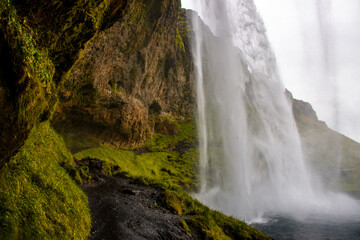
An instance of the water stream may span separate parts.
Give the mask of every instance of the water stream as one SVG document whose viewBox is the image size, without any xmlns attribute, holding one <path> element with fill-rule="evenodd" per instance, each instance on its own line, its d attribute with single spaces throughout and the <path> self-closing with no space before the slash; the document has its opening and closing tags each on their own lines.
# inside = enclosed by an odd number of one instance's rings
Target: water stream
<svg viewBox="0 0 360 240">
<path fill-rule="evenodd" d="M 264 25 L 252 0 L 196 0 L 193 6 L 199 15 L 194 14 L 192 20 L 195 36 L 192 47 L 193 56 L 195 61 L 197 78 L 198 124 L 200 144 L 200 165 L 201 187 L 196 197 L 210 207 L 251 223 L 266 222 L 269 216 L 282 216 L 276 219 L 292 219 L 297 222 L 312 219 L 335 219 L 341 221 L 352 221 L 359 218 L 360 208 L 357 201 L 344 194 L 332 192 L 326 189 L 304 159 L 300 141 L 295 122 L 292 115 L 291 104 L 285 94 L 285 90 L 279 75 L 274 54 L 266 36 Z"/>
</svg>

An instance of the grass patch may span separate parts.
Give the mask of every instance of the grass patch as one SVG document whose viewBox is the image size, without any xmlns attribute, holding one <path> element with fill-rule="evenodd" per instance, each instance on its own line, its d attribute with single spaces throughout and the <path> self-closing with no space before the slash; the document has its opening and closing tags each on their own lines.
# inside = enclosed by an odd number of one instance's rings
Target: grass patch
<svg viewBox="0 0 360 240">
<path fill-rule="evenodd" d="M 196 187 L 196 170 L 198 163 L 198 151 L 196 147 L 195 130 L 195 125 L 193 120 L 176 124 L 178 128 L 178 133 L 172 135 L 156 134 L 144 144 L 141 148 L 135 149 L 119 149 L 108 147 L 98 147 L 85 150 L 74 155 L 78 159 L 89 157 L 103 160 L 112 169 L 117 169 L 114 171 L 109 171 L 113 174 L 122 173 L 129 177 L 137 179 L 146 184 L 153 184 L 161 187 L 164 191 L 162 197 L 162 203 L 175 213 L 181 215 L 185 215 L 189 217 L 181 220 L 181 224 L 188 233 L 195 229 L 205 239 L 270 239 L 259 231 L 245 223 L 210 209 L 189 196 L 187 192 L 194 190 Z M 108 168 L 103 168 L 104 172 L 108 172 Z M 139 150 L 146 150 L 144 153 Z"/>
<path fill-rule="evenodd" d="M 192 120 L 190 121 L 186 121 L 176 125 L 178 132 L 177 134 L 170 135 L 160 134 L 156 133 L 144 143 L 143 147 L 147 148 L 149 151 L 154 152 L 159 152 L 168 151 L 172 148 L 176 146 L 177 143 L 182 142 L 186 144 L 195 145 L 195 141 L 196 141 L 194 137 L 196 134 L 195 126 L 195 122 Z"/>
<path fill-rule="evenodd" d="M 87 197 L 71 178 L 66 171 L 61 165 L 69 169 L 74 168 L 73 158 L 67 149 L 62 139 L 51 128 L 48 122 L 44 122 L 32 130 L 25 144 L 3 169 L 0 175 L 0 239 L 85 239 L 89 236 L 91 220 L 88 205 Z"/>
<path fill-rule="evenodd" d="M 186 163 L 190 160 L 182 158 L 178 153 L 172 152 L 152 152 L 139 155 L 135 155 L 134 152 L 120 149 L 114 149 L 110 147 L 98 147 L 94 148 L 88 149 L 74 155 L 78 159 L 82 159 L 88 157 L 100 159 L 104 161 L 111 168 L 118 167 L 116 171 L 112 171 L 111 174 L 121 173 L 128 177 L 139 179 L 146 184 L 158 184 L 166 188 L 172 187 L 177 188 L 183 187 L 190 190 L 194 185 L 194 168 L 190 168 Z M 108 174 L 110 172 L 107 171 L 104 173 Z"/>
</svg>

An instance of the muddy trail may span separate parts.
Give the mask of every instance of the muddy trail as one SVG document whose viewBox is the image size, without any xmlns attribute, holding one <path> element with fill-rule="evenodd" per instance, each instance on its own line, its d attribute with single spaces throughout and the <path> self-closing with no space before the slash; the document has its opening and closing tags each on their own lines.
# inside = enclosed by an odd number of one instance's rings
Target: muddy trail
<svg viewBox="0 0 360 240">
<path fill-rule="evenodd" d="M 93 240 L 140 239 L 200 239 L 195 230 L 190 233 L 185 231 L 179 220 L 187 217 L 181 216 L 173 213 L 164 206 L 161 202 L 161 196 L 163 191 L 159 188 L 145 185 L 138 181 L 121 176 L 110 177 L 101 173 L 101 161 L 96 159 L 87 159 L 80 161 L 84 164 L 85 161 L 88 166 L 93 179 L 91 183 L 84 184 L 83 189 L 88 196 L 89 203 L 92 217 L 92 225 L 91 234 L 89 239 Z"/>
</svg>

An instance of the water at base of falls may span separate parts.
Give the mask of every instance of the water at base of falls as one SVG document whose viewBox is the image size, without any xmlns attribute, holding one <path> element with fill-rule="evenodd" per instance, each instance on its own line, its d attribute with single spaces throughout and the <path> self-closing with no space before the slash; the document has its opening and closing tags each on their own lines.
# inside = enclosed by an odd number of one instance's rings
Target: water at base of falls
<svg viewBox="0 0 360 240">
<path fill-rule="evenodd" d="M 320 240 L 338 240 L 351 239 L 353 240 L 360 239 L 360 221 L 359 219 L 352 221 L 345 222 L 333 221 L 330 218 L 326 223 L 322 220 L 312 219 L 305 221 L 297 221 L 291 218 L 286 217 L 277 215 L 264 215 L 265 219 L 267 219 L 267 222 L 261 223 L 255 223 L 251 225 L 257 228 L 264 233 L 271 237 L 275 239 L 282 240 L 282 239 L 303 240 L 313 239 Z"/>
<path fill-rule="evenodd" d="M 344 194 L 326 192 L 303 158 L 301 146 L 290 104 L 287 98 L 277 70 L 275 58 L 271 50 L 262 21 L 258 15 L 254 3 L 250 0 L 197 0 L 195 8 L 201 18 L 194 14 L 192 21 L 195 35 L 192 49 L 197 72 L 197 84 L 198 122 L 200 149 L 200 166 L 201 190 L 195 196 L 206 205 L 248 222 L 261 218 L 268 213 L 274 213 L 291 217 L 300 220 L 306 219 L 312 214 L 325 217 L 331 216 L 346 217 L 355 213 L 360 214 L 360 208 L 357 202 Z"/>
</svg>

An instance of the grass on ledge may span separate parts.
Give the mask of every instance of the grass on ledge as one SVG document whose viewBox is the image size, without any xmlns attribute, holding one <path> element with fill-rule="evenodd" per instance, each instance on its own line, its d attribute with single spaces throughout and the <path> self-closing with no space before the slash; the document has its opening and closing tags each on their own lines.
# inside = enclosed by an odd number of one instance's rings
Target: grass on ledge
<svg viewBox="0 0 360 240">
<path fill-rule="evenodd" d="M 190 191 L 195 185 L 198 150 L 194 147 L 188 147 L 187 151 L 181 154 L 175 150 L 175 146 L 180 142 L 193 146 L 195 145 L 194 133 L 195 129 L 193 120 L 179 125 L 179 133 L 174 135 L 155 134 L 154 137 L 145 142 L 143 146 L 138 149 L 122 149 L 105 146 L 90 148 L 73 155 L 77 159 L 82 159 L 88 157 L 97 158 L 106 162 L 110 168 L 115 166 L 119 167 L 118 172 L 124 174 L 128 177 L 140 179 L 147 184 L 157 184 L 167 188 L 183 188 Z M 142 151 L 141 155 L 136 153 Z M 171 152 L 167 149 L 173 149 Z M 116 174 L 114 171 L 112 174 Z"/>
<path fill-rule="evenodd" d="M 74 155 L 75 158 L 82 159 L 87 157 L 96 158 L 105 161 L 107 165 L 102 170 L 108 174 L 122 173 L 129 177 L 137 179 L 146 184 L 153 184 L 161 187 L 164 191 L 162 197 L 162 203 L 176 214 L 190 216 L 180 223 L 188 233 L 192 228 L 200 233 L 202 238 L 207 239 L 270 239 L 259 231 L 243 222 L 227 216 L 219 212 L 211 210 L 196 200 L 190 197 L 188 193 L 196 189 L 196 171 L 198 164 L 198 149 L 196 148 L 195 129 L 195 125 L 194 121 L 183 122 L 178 124 L 178 133 L 173 135 L 156 134 L 150 139 L 139 149 L 120 149 L 108 147 L 99 147 L 87 149 Z M 141 154 L 141 150 L 147 150 Z M 115 171 L 111 171 L 111 169 L 119 169 Z"/>
</svg>

